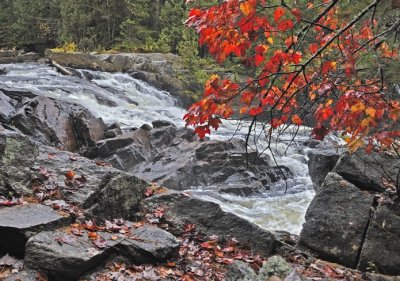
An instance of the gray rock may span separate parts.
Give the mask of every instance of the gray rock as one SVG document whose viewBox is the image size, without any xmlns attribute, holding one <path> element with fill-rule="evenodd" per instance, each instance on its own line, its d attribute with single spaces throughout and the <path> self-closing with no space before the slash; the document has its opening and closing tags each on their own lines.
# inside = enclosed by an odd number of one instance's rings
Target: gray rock
<svg viewBox="0 0 400 281">
<path fill-rule="evenodd" d="M 332 171 L 336 164 L 339 159 L 339 154 L 335 151 L 327 150 L 321 151 L 313 151 L 308 154 L 309 159 L 308 163 L 309 173 L 312 180 L 314 189 L 317 190 L 320 188 L 324 180 L 328 173 Z"/>
<path fill-rule="evenodd" d="M 146 263 L 155 263 L 164 261 L 175 253 L 179 246 L 179 241 L 171 234 L 163 230 L 152 226 L 146 225 L 132 231 L 132 238 L 122 238 L 115 241 L 111 239 L 111 234 L 103 232 L 96 232 L 104 241 L 104 248 L 100 249 L 96 247 L 92 241 L 88 239 L 86 235 L 80 236 L 72 235 L 63 230 L 59 230 L 52 232 L 43 232 L 36 235 L 29 239 L 27 243 L 25 261 L 27 267 L 44 272 L 49 276 L 50 280 L 62 281 L 65 280 L 76 280 L 86 272 L 99 266 L 111 256 L 120 255 L 124 255 L 132 262 L 137 264 Z"/>
<path fill-rule="evenodd" d="M 336 173 L 329 173 L 320 189 L 311 203 L 306 214 L 306 221 L 303 227 L 298 244 L 300 248 L 305 248 L 312 251 L 321 258 L 355 268 L 357 264 L 358 256 L 365 232 L 369 222 L 370 212 L 373 200 L 372 196 L 365 194 L 352 184 L 348 182 Z"/>
<path fill-rule="evenodd" d="M 0 122 L 2 122 L 7 123 L 14 112 L 15 111 L 15 107 L 12 104 L 12 103 L 11 99 L 2 92 L 0 90 Z"/>
<path fill-rule="evenodd" d="M 26 241 L 32 236 L 42 231 L 52 230 L 70 223 L 72 219 L 68 216 L 61 216 L 50 208 L 46 206 L 35 204 L 29 204 L 25 205 L 21 205 L 8 208 L 0 208 L 0 253 L 8 253 L 13 256 L 22 257 L 24 256 Z"/>
<path fill-rule="evenodd" d="M 202 200 L 194 196 L 187 196 L 186 194 L 170 192 L 162 195 L 154 196 L 143 201 L 143 210 L 147 213 L 153 213 L 158 207 L 165 208 L 164 218 L 170 223 L 170 229 L 173 234 L 178 235 L 182 233 L 183 227 L 186 223 L 192 223 L 196 225 L 196 229 L 207 235 L 218 235 L 222 237 L 234 237 L 244 245 L 266 256 L 270 255 L 274 251 L 275 245 L 275 238 L 273 234 L 231 213 L 223 211 L 218 204 L 211 202 Z"/>
<path fill-rule="evenodd" d="M 152 124 L 153 128 L 159 128 L 171 126 L 176 126 L 170 122 L 162 120 L 155 120 L 157 121 L 153 121 Z"/>
<path fill-rule="evenodd" d="M 156 181 L 159 185 L 176 190 L 185 190 L 197 186 L 208 187 L 221 192 L 247 196 L 253 194 L 269 190 L 270 184 L 294 176 L 288 167 L 281 166 L 277 167 L 269 165 L 269 159 L 265 157 L 259 157 L 255 151 L 250 151 L 246 154 L 244 142 L 239 140 L 225 141 L 199 141 L 192 130 L 185 128 L 177 128 L 168 122 L 157 121 L 152 129 L 139 129 L 133 132 L 124 133 L 116 138 L 100 141 L 97 146 L 99 154 L 105 161 L 109 162 L 115 167 L 134 174 L 149 181 Z"/>
<path fill-rule="evenodd" d="M 373 273 L 366 273 L 365 276 L 365 280 L 370 281 L 400 281 L 400 276 L 389 276 Z"/>
<path fill-rule="evenodd" d="M 139 210 L 139 205 L 144 196 L 145 191 L 148 186 L 148 183 L 136 177 L 118 172 L 110 172 L 104 176 L 99 184 L 98 188 L 94 190 L 84 202 L 83 206 L 89 214 L 97 218 L 106 219 L 123 218 L 132 219 Z"/>
<path fill-rule="evenodd" d="M 94 245 L 86 236 L 75 236 L 60 230 L 53 232 L 42 232 L 30 238 L 26 245 L 26 251 L 25 262 L 27 267 L 44 272 L 49 276 L 50 280 L 55 280 L 59 281 L 68 280 L 77 280 L 85 272 L 97 266 L 108 257 L 112 250 L 112 246 L 115 246 L 116 242 L 108 241 L 108 247 L 104 249 L 97 249 Z"/>
<path fill-rule="evenodd" d="M 7 196 L 9 192 L 20 195 L 33 195 L 32 185 L 36 183 L 50 188 L 54 188 L 59 190 L 64 200 L 71 204 L 87 208 L 89 213 L 94 216 L 109 218 L 114 217 L 122 217 L 126 218 L 133 217 L 140 201 L 143 197 L 147 183 L 134 176 L 107 166 L 99 166 L 96 162 L 66 151 L 61 151 L 57 149 L 32 142 L 25 136 L 4 129 L 0 134 L 0 192 Z M 72 185 L 66 182 L 65 173 L 71 170 L 75 172 L 77 178 L 84 177 L 83 182 L 74 181 Z"/>
<path fill-rule="evenodd" d="M 363 271 L 370 270 L 390 275 L 400 275 L 400 245 L 399 241 L 400 225 L 400 206 L 397 204 L 384 204 L 379 206 L 371 220 L 366 236 L 361 253 L 358 268 Z"/>
<path fill-rule="evenodd" d="M 231 264 L 230 264 L 224 278 L 225 281 L 254 281 L 258 280 L 258 277 L 254 270 L 253 270 L 249 264 L 241 261 L 235 261 Z"/>
<path fill-rule="evenodd" d="M 0 133 L 0 195 L 5 196 L 9 196 L 10 193 L 23 192 L 27 190 L 31 180 L 29 167 L 34 164 L 39 153 L 38 147 L 26 137 L 12 131 L 6 130 L 1 130 Z"/>
<path fill-rule="evenodd" d="M 38 279 L 38 272 L 37 272 L 33 270 L 23 270 L 8 277 L 3 280 L 6 281 L 37 281 Z"/>
<path fill-rule="evenodd" d="M 124 252 L 129 256 L 131 260 L 138 264 L 149 263 L 153 263 L 163 261 L 171 257 L 175 254 L 178 249 L 179 245 L 178 239 L 171 234 L 159 228 L 152 226 L 146 226 L 139 228 L 132 231 L 132 235 L 136 238 L 134 239 L 126 239 L 120 242 Z"/>
<path fill-rule="evenodd" d="M 51 99 L 46 97 L 39 96 L 25 102 L 11 119 L 11 124 L 27 135 L 31 136 L 45 144 L 55 146 L 62 147 L 69 151 L 75 152 L 78 151 L 85 152 L 88 148 L 96 146 L 96 142 L 104 138 L 105 125 L 102 119 L 94 117 L 86 109 L 81 106 Z"/>
<path fill-rule="evenodd" d="M 367 154 L 361 150 L 351 155 L 347 154 L 341 157 L 334 169 L 334 172 L 338 173 L 345 179 L 363 190 L 381 191 L 386 189 L 385 181 L 395 183 L 398 171 L 400 168 L 400 162 L 397 156 L 392 156 L 382 153 L 375 153 Z"/>
</svg>

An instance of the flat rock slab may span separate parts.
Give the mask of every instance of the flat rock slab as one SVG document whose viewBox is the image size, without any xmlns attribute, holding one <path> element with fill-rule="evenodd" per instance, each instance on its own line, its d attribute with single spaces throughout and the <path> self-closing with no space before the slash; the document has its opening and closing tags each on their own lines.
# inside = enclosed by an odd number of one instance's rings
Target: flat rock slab
<svg viewBox="0 0 400 281">
<path fill-rule="evenodd" d="M 49 276 L 50 280 L 77 280 L 85 272 L 95 267 L 109 256 L 110 247 L 103 249 L 98 249 L 87 236 L 76 236 L 61 230 L 53 232 L 42 232 L 32 237 L 27 243 L 25 261 L 27 267 L 45 272 Z M 107 246 L 113 246 L 111 241 L 108 241 Z"/>
<path fill-rule="evenodd" d="M 329 173 L 310 205 L 305 216 L 306 221 L 300 235 L 299 246 L 310 250 L 319 257 L 324 259 L 342 264 L 348 267 L 356 268 L 358 256 L 361 247 L 365 232 L 368 226 L 373 199 L 370 195 L 364 193 L 352 184 L 348 182 L 336 173 Z"/>
<path fill-rule="evenodd" d="M 52 230 L 67 225 L 71 220 L 68 215 L 62 216 L 49 207 L 38 204 L 28 204 L 26 205 L 21 205 L 8 208 L 0 208 L 0 252 L 8 253 L 19 257 L 23 257 L 25 250 L 25 244 L 30 237 L 42 231 Z"/>
<path fill-rule="evenodd" d="M 179 246 L 179 240 L 174 236 L 168 232 L 156 227 L 152 226 L 146 226 L 133 230 L 133 236 L 138 239 L 131 239 L 123 240 L 120 245 L 129 255 L 134 262 L 139 264 L 144 263 L 150 263 L 154 262 L 163 261 L 169 258 L 175 253 Z"/>
<path fill-rule="evenodd" d="M 130 238 L 120 238 L 116 240 L 111 239 L 113 234 L 105 232 L 96 232 L 102 241 L 102 249 L 97 248 L 95 242 L 91 241 L 86 232 L 81 236 L 76 236 L 62 229 L 52 232 L 42 232 L 32 237 L 27 243 L 25 261 L 27 267 L 46 273 L 51 280 L 62 281 L 77 280 L 85 273 L 95 268 L 108 259 L 110 255 L 116 254 L 125 256 L 133 262 L 138 264 L 145 263 L 153 263 L 165 260 L 173 255 L 177 250 L 179 246 L 179 241 L 171 234 L 163 230 L 153 226 L 145 226 L 132 230 Z"/>
</svg>

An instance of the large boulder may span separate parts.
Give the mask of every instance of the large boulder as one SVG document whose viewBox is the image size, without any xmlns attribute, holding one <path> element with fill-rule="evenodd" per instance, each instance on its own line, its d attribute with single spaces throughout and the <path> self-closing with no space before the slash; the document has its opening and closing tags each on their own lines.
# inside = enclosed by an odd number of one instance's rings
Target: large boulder
<svg viewBox="0 0 400 281">
<path fill-rule="evenodd" d="M 271 183 L 292 177 L 292 173 L 287 167 L 270 165 L 267 157 L 263 156 L 259 157 L 257 153 L 251 150 L 246 154 L 244 141 L 237 140 L 227 141 L 208 140 L 204 141 L 199 141 L 192 130 L 185 128 L 178 128 L 167 122 L 157 121 L 153 123 L 153 128 L 141 128 L 131 132 L 125 133 L 115 138 L 105 140 L 98 142 L 97 149 L 99 156 L 117 168 L 130 172 L 149 181 L 156 181 L 159 185 L 176 190 L 184 190 L 197 186 L 208 187 L 226 193 L 231 193 L 241 195 L 250 195 L 269 190 Z"/>
<path fill-rule="evenodd" d="M 177 251 L 179 247 L 179 240 L 171 234 L 159 228 L 152 226 L 146 225 L 142 227 L 134 230 L 133 229 L 132 234 L 135 239 L 125 239 L 120 242 L 121 251 L 137 264 L 162 262 L 173 256 Z"/>
<path fill-rule="evenodd" d="M 390 275 L 400 275 L 400 245 L 399 241 L 400 225 L 400 208 L 399 204 L 392 204 L 386 203 L 378 206 L 371 220 L 362 249 L 358 266 L 359 270 L 371 270 Z"/>
<path fill-rule="evenodd" d="M 19 109 L 11 119 L 11 124 L 27 135 L 31 136 L 47 145 L 62 147 L 68 151 L 85 153 L 96 145 L 96 142 L 104 138 L 105 125 L 102 119 L 94 117 L 88 110 L 79 105 L 55 100 L 50 98 L 39 96 L 27 101 L 21 105 Z"/>
<path fill-rule="evenodd" d="M 389 185 L 395 183 L 396 181 L 397 174 L 400 168 L 400 162 L 397 155 L 388 155 L 390 154 L 372 152 L 370 155 L 361 150 L 353 154 L 346 154 L 340 158 L 333 171 L 342 176 L 343 178 L 352 183 L 362 190 L 383 191 L 387 189 Z"/>
<path fill-rule="evenodd" d="M 275 238 L 273 234 L 268 231 L 262 229 L 254 224 L 231 213 L 223 211 L 219 205 L 209 201 L 205 201 L 193 195 L 191 196 L 184 193 L 179 193 L 172 192 L 155 196 L 143 201 L 143 211 L 146 213 L 152 213 L 161 208 L 165 210 L 164 219 L 169 224 L 171 232 L 177 235 L 183 234 L 184 226 L 187 223 L 196 225 L 196 229 L 207 235 L 218 235 L 225 238 L 234 237 L 244 245 L 265 256 L 271 255 L 275 248 Z"/>
<path fill-rule="evenodd" d="M 315 150 L 308 153 L 308 159 L 309 157 L 308 163 L 309 173 L 315 190 L 318 190 L 321 186 L 324 180 L 328 173 L 332 171 L 336 164 L 339 159 L 339 155 L 336 151 L 330 150 Z"/>
<path fill-rule="evenodd" d="M 97 266 L 109 256 L 113 250 L 112 248 L 118 242 L 109 242 L 108 247 L 102 249 L 98 249 L 87 236 L 76 236 L 65 231 L 60 230 L 53 232 L 42 232 L 30 238 L 26 245 L 26 251 L 25 262 L 27 267 L 44 272 L 49 276 L 50 280 L 58 280 L 62 281 L 67 280 L 78 280 L 83 273 Z"/>
<path fill-rule="evenodd" d="M 145 225 L 131 231 L 130 237 L 121 237 L 114 239 L 111 233 L 97 231 L 97 240 L 91 240 L 85 231 L 81 236 L 71 235 L 66 229 L 62 229 L 51 232 L 42 232 L 30 238 L 26 245 L 26 255 L 25 260 L 27 267 L 44 272 L 53 280 L 60 281 L 77 280 L 86 272 L 98 266 L 104 262 L 112 255 L 123 255 L 129 259 L 129 261 L 136 264 L 164 262 L 175 254 L 179 247 L 179 241 L 172 234 L 153 226 Z"/>
<path fill-rule="evenodd" d="M 129 218 L 133 217 L 138 209 L 140 200 L 144 198 L 144 194 L 148 183 L 134 176 L 107 166 L 103 163 L 93 161 L 70 152 L 60 150 L 33 142 L 28 137 L 4 129 L 0 134 L 0 195 L 7 195 L 11 192 L 16 195 L 34 195 L 38 193 L 46 193 L 52 190 L 57 190 L 64 200 L 71 204 L 86 208 L 92 216 L 100 218 L 109 218 L 120 217 Z M 73 174 L 73 179 L 67 177 L 66 174 Z"/>
<path fill-rule="evenodd" d="M 298 246 L 303 249 L 307 249 L 311 251 L 321 258 L 342 264 L 349 267 L 355 268 L 357 265 L 359 253 L 361 249 L 366 229 L 367 229 L 370 217 L 370 212 L 373 202 L 373 196 L 364 193 L 359 189 L 335 173 L 329 173 L 310 205 L 305 216 L 306 221 L 301 232 Z"/>
<path fill-rule="evenodd" d="M 72 219 L 67 215 L 61 215 L 57 213 L 50 208 L 49 207 L 37 204 L 29 204 L 27 205 L 22 205 L 9 208 L 0 208 L 0 254 L 8 253 L 8 254 L 19 257 L 23 257 L 25 252 L 25 244 L 30 237 L 42 231 L 52 230 L 68 224 Z"/>
<path fill-rule="evenodd" d="M 30 174 L 31 172 L 29 167 L 33 166 L 39 154 L 39 147 L 28 138 L 20 134 L 7 130 L 1 130 L 0 133 L 0 195 L 6 196 L 17 193 L 26 191 L 31 182 Z"/>
</svg>

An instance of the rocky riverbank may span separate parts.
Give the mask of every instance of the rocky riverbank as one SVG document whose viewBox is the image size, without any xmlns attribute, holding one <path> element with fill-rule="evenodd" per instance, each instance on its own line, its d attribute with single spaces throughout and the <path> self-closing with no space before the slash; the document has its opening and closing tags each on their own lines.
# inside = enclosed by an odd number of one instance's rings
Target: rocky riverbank
<svg viewBox="0 0 400 281">
<path fill-rule="evenodd" d="M 1 277 L 7 280 L 46 280 L 133 280 L 276 280 L 315 280 L 321 278 L 356 280 L 397 280 L 393 277 L 368 274 L 316 260 L 306 253 L 353 268 L 393 275 L 399 274 L 398 239 L 398 210 L 392 190 L 399 163 L 398 159 L 389 155 L 338 154 L 331 145 L 310 141 L 303 144 L 315 148 L 309 156 L 309 169 L 317 194 L 307 213 L 305 225 L 299 239 L 287 233 L 267 231 L 248 221 L 224 210 L 217 204 L 185 190 L 197 186 L 223 194 L 249 196 L 268 192 L 273 185 L 283 179 L 292 180 L 295 171 L 285 166 L 275 166 L 268 156 L 258 157 L 256 150 L 245 153 L 243 141 L 211 140 L 199 141 L 191 129 L 179 127 L 170 122 L 158 120 L 146 125 L 122 127 L 117 123 L 107 123 L 80 104 L 41 95 L 39 90 L 15 88 L 9 83 L 3 83 L 0 87 L 0 253 L 0 265 L 4 266 Z M 100 104 L 112 107 L 118 104 L 109 96 L 97 91 L 93 98 Z M 97 75 L 91 72 L 76 71 L 77 75 Z"/>
</svg>

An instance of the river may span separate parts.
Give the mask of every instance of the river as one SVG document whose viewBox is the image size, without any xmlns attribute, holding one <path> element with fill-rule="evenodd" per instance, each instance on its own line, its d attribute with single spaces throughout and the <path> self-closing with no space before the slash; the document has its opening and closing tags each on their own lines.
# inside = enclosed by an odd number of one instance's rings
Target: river
<svg viewBox="0 0 400 281">
<path fill-rule="evenodd" d="M 106 123 L 117 122 L 123 127 L 137 127 L 155 120 L 167 120 L 178 126 L 184 126 L 183 117 L 185 110 L 179 107 L 176 99 L 166 92 L 158 90 L 144 82 L 133 78 L 127 74 L 119 73 L 115 74 L 85 70 L 78 70 L 79 77 L 62 76 L 55 69 L 45 65 L 31 63 L 29 64 L 12 64 L 0 66 L 8 73 L 0 76 L 0 84 L 11 89 L 28 90 L 33 93 L 57 99 L 81 104 L 89 109 L 95 115 L 103 118 Z M 287 142 L 291 137 L 290 133 L 283 134 L 275 140 L 272 151 L 265 152 L 270 154 L 273 152 L 279 164 L 289 167 L 293 172 L 295 176 L 286 182 L 280 182 L 271 187 L 271 192 L 251 197 L 242 197 L 230 195 L 222 195 L 211 192 L 204 192 L 207 187 L 193 187 L 192 192 L 196 193 L 203 198 L 220 204 L 223 209 L 236 214 L 253 222 L 263 228 L 271 230 L 284 230 L 296 234 L 300 233 L 306 210 L 314 195 L 311 180 L 308 174 L 307 159 L 306 155 L 309 148 L 304 147 L 302 143 L 309 138 L 309 129 L 301 128 L 291 146 L 287 148 Z M 211 138 L 220 139 L 230 139 L 236 130 L 237 124 L 232 121 L 225 121 L 219 131 L 212 134 Z M 262 150 L 263 140 L 257 141 L 258 149 Z M 234 137 L 243 138 L 245 133 L 240 131 Z M 286 184 L 288 188 L 288 193 L 285 193 Z"/>
</svg>

